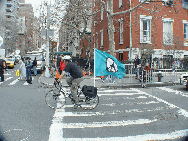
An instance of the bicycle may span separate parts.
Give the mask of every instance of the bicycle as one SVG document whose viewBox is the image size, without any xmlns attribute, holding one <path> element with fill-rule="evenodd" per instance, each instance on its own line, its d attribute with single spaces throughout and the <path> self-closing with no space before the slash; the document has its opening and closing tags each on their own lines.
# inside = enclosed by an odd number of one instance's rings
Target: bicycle
<svg viewBox="0 0 188 141">
<path fill-rule="evenodd" d="M 45 97 L 45 101 L 48 106 L 53 109 L 59 109 L 63 107 L 65 105 L 66 101 L 67 98 L 71 98 L 70 99 L 73 105 L 74 104 L 75 104 L 72 94 L 65 91 L 67 90 L 63 89 L 62 83 L 55 81 L 54 82 L 55 88 L 50 90 L 50 91 L 46 93 Z M 97 106 L 99 102 L 99 98 L 96 92 L 91 91 L 90 94 L 83 92 L 85 90 L 83 90 L 86 85 L 82 87 L 82 90 L 79 85 L 77 91 L 78 100 L 79 98 L 79 103 L 76 105 L 78 106 L 85 110 L 91 110 L 97 107 Z"/>
</svg>

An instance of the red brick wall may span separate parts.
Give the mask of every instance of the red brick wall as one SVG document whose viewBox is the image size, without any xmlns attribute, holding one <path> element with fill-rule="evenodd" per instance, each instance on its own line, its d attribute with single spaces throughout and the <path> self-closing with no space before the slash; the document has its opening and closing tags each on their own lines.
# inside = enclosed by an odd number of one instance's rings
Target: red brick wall
<svg viewBox="0 0 188 141">
<path fill-rule="evenodd" d="M 155 49 L 165 49 L 165 48 L 162 43 L 163 41 L 163 24 L 162 17 L 165 18 L 169 18 L 174 19 L 173 26 L 173 35 L 175 35 L 178 37 L 180 37 L 180 39 L 183 43 L 184 39 L 183 30 L 183 24 L 182 20 L 188 20 L 187 13 L 188 15 L 188 10 L 183 8 L 182 9 L 182 4 L 175 0 L 176 4 L 175 3 L 175 8 L 174 7 L 164 6 L 162 7 L 162 4 L 161 2 L 155 3 L 145 4 L 142 6 L 148 9 L 152 9 L 155 6 L 163 8 L 158 12 L 151 14 L 151 12 L 142 8 L 139 8 L 133 11 L 132 14 L 132 42 L 133 47 L 138 47 L 140 44 L 140 15 L 152 16 L 152 20 L 151 21 L 152 25 L 151 34 L 151 40 L 152 44 L 151 47 Z M 139 4 L 138 1 L 134 1 L 132 0 L 132 3 L 134 6 Z M 183 49 L 188 50 L 188 47 L 183 46 L 181 49 Z M 175 11 L 175 9 L 179 12 L 177 14 Z M 170 47 L 173 48 L 173 46 Z"/>
<path fill-rule="evenodd" d="M 173 26 L 173 35 L 175 35 L 180 38 L 180 41 L 183 42 L 184 40 L 183 29 L 183 25 L 182 20 L 187 20 L 188 22 L 188 10 L 184 8 L 182 8 L 182 4 L 181 1 L 175 0 L 174 1 L 176 6 L 172 7 L 168 6 L 163 6 L 161 2 L 155 2 L 147 4 L 141 5 L 145 8 L 140 7 L 133 11 L 132 12 L 131 20 L 132 24 L 131 23 L 132 33 L 132 48 L 135 48 L 140 47 L 140 15 L 152 16 L 151 25 L 151 43 L 153 44 L 149 44 L 150 47 L 154 49 L 165 49 L 165 48 L 162 43 L 163 41 L 163 24 L 162 17 L 166 18 L 170 18 L 174 19 Z M 123 14 L 114 16 L 114 25 L 115 31 L 114 36 L 115 46 L 115 50 L 130 48 L 130 32 L 129 23 L 130 19 L 129 14 L 131 13 L 125 13 L 127 14 Z M 108 29 L 108 25 L 107 12 L 102 12 L 104 13 L 103 17 L 103 21 L 100 20 L 101 15 L 100 11 L 97 15 L 98 15 L 97 22 L 97 26 L 93 26 L 94 24 L 92 23 L 93 28 L 92 29 L 92 46 L 94 42 L 93 39 L 93 34 L 97 34 L 95 33 L 98 32 L 98 45 L 99 49 L 104 50 L 108 50 L 109 46 L 107 30 Z M 123 0 L 122 5 L 123 6 L 119 8 L 119 0 L 113 0 L 113 12 L 124 11 L 128 9 L 129 9 L 129 0 Z M 121 46 L 119 43 L 119 24 L 118 19 L 121 19 L 119 18 L 123 18 L 123 43 Z M 100 48 L 100 30 L 103 29 L 104 38 L 104 48 Z M 132 0 L 131 5 L 133 7 L 139 4 L 139 0 L 135 1 L 136 0 Z M 123 54 L 123 58 L 124 60 L 128 60 L 128 52 L 124 51 Z M 99 1 L 93 9 L 94 12 L 96 9 L 100 10 L 100 3 Z M 182 45 L 181 49 L 188 50 L 188 47 Z M 118 51 L 116 54 L 116 58 L 119 59 L 119 54 Z M 151 9 L 155 10 L 160 12 L 155 12 L 151 13 Z M 169 47 L 173 49 L 174 46 Z"/>
</svg>

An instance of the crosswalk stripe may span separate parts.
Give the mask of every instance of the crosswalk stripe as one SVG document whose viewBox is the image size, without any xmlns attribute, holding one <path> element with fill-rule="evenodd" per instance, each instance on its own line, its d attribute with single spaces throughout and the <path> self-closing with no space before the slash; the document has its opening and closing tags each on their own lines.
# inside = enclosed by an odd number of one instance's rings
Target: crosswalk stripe
<svg viewBox="0 0 188 141">
<path fill-rule="evenodd" d="M 17 79 L 15 80 L 9 84 L 7 85 L 12 85 L 16 84 L 19 80 Z"/>
<path fill-rule="evenodd" d="M 6 75 L 4 76 L 10 75 L 12 75 L 8 73 L 3 75 Z"/>
<path fill-rule="evenodd" d="M 163 110 L 170 109 L 175 109 L 172 107 L 158 107 L 154 108 L 148 108 L 138 109 L 122 110 L 104 111 L 106 112 L 64 112 L 62 116 L 62 114 L 61 110 L 57 110 L 57 113 L 53 116 L 56 117 L 75 117 L 73 116 L 78 117 L 80 116 L 80 117 L 84 116 L 82 117 L 96 116 L 111 115 L 119 114 L 124 113 L 136 113 L 151 112 Z M 66 105 L 63 107 L 67 108 L 71 108 L 74 106 L 72 105 Z"/>
<path fill-rule="evenodd" d="M 6 78 L 4 82 L 0 82 L 0 84 L 2 84 L 7 81 L 13 78 L 14 77 L 9 77 L 7 78 Z"/>
<path fill-rule="evenodd" d="M 157 88 L 168 92 L 172 92 L 176 94 L 177 95 L 181 95 L 185 97 L 188 97 L 188 93 L 184 93 L 181 91 L 175 90 L 170 88 L 164 87 L 155 87 Z"/>
<path fill-rule="evenodd" d="M 93 112 L 65 112 L 65 108 L 71 108 L 74 106 L 72 105 L 66 105 L 61 109 L 56 109 L 55 113 L 53 117 L 52 124 L 50 128 L 50 132 L 49 141 L 58 140 L 75 140 L 73 141 L 78 140 L 82 141 L 86 140 L 91 141 L 100 141 L 104 140 L 107 141 L 118 140 L 123 141 L 129 139 L 141 140 L 160 139 L 172 139 L 185 136 L 187 132 L 187 130 L 177 131 L 170 133 L 166 133 L 171 135 L 173 136 L 171 136 L 164 134 L 149 134 L 132 136 L 122 137 L 97 138 L 64 138 L 63 135 L 63 129 L 68 129 L 73 128 L 71 129 L 86 128 L 97 128 L 110 127 L 125 126 L 134 125 L 145 124 L 149 124 L 158 121 L 158 119 L 142 119 L 130 120 L 124 121 L 126 120 L 118 121 L 94 122 L 86 123 L 62 123 L 64 117 L 76 117 L 81 116 L 85 117 L 92 116 L 101 116 L 111 114 L 128 113 L 132 113 L 147 112 L 145 111 L 151 112 L 159 110 L 173 109 L 177 108 L 180 110 L 176 111 L 181 115 L 188 117 L 188 112 L 185 110 L 181 108 L 166 101 L 151 95 L 147 93 L 131 87 L 130 91 L 134 93 L 124 93 L 128 91 L 120 92 L 123 90 L 115 91 L 110 90 L 97 92 L 99 96 L 120 95 L 136 95 L 134 96 L 136 97 L 132 99 L 138 98 L 142 99 L 151 97 L 152 98 L 156 99 L 157 101 L 138 102 L 138 104 L 152 104 L 163 103 L 167 104 L 167 105 L 163 107 L 159 107 L 151 108 L 153 107 L 139 109 L 121 110 L 122 111 L 116 110 L 111 111 Z M 113 92 L 116 94 L 103 94 L 106 92 Z M 115 106 L 113 105 L 115 104 L 111 103 L 110 104 L 106 104 L 106 106 Z M 125 105 L 128 103 L 120 103 L 121 106 L 121 104 Z M 105 106 L 105 103 L 100 105 Z M 139 96 L 138 97 L 139 94 L 143 94 Z"/>
<path fill-rule="evenodd" d="M 178 115 L 182 115 L 187 118 L 188 116 L 188 112 L 186 110 L 179 107 L 166 101 L 155 96 L 149 94 L 140 90 L 134 88 L 130 88 L 137 91 L 141 93 L 141 92 L 146 95 L 153 98 L 159 100 L 157 101 L 162 102 L 170 106 L 171 107 L 173 107 L 179 109 L 177 112 L 180 114 Z"/>
<path fill-rule="evenodd" d="M 63 123 L 63 128 L 96 128 L 107 127 L 122 126 L 135 125 L 144 124 L 148 124 L 154 122 L 158 121 L 157 120 L 157 119 L 150 120 L 148 119 L 140 119 L 136 120 L 130 120 L 124 121 L 126 120 L 118 121 L 113 121 L 101 122 L 85 123 Z"/>
<path fill-rule="evenodd" d="M 181 130 L 169 133 L 157 134 L 152 134 L 136 135 L 132 136 L 118 137 L 101 138 L 63 138 L 63 140 L 61 141 L 68 141 L 66 140 L 71 141 L 141 141 L 158 140 L 166 140 L 175 139 L 187 136 L 188 129 L 183 129 L 185 130 Z"/>
<path fill-rule="evenodd" d="M 127 95 L 140 95 L 144 93 L 115 93 L 113 94 L 98 94 L 98 96 L 114 96 Z"/>
<path fill-rule="evenodd" d="M 7 81 L 13 78 L 14 77 L 9 77 L 4 80 Z"/>
</svg>

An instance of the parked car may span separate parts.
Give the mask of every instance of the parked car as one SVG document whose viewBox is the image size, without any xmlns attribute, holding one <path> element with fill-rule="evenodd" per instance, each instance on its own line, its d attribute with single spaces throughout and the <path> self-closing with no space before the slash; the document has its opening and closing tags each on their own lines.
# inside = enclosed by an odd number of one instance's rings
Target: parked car
<svg viewBox="0 0 188 141">
<path fill-rule="evenodd" d="M 187 89 L 188 87 L 188 73 L 184 74 L 182 74 L 180 78 L 180 85 L 182 85 L 186 86 Z"/>
<path fill-rule="evenodd" d="M 15 63 L 13 59 L 11 58 L 5 58 L 7 68 L 8 67 L 14 68 L 14 63 Z"/>
</svg>

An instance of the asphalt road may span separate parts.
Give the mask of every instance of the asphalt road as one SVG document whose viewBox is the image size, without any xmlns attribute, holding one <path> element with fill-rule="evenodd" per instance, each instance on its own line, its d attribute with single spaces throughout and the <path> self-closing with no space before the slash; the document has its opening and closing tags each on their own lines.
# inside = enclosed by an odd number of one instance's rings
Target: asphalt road
<svg viewBox="0 0 188 141">
<path fill-rule="evenodd" d="M 187 135 L 188 127 L 187 128 L 188 118 L 187 99 L 188 95 L 187 90 L 182 86 L 173 86 L 169 87 L 161 87 L 139 88 L 141 89 L 134 88 L 126 89 L 110 90 L 102 89 L 98 91 L 99 96 L 100 100 L 98 107 L 91 111 L 87 111 L 80 109 L 74 110 L 70 104 L 65 105 L 63 109 L 59 110 L 56 110 L 50 130 L 50 141 L 57 140 L 94 140 L 92 141 L 101 140 L 109 141 L 116 140 L 123 140 L 121 141 L 129 140 L 131 141 L 134 140 L 183 140 L 182 137 Z"/>
<path fill-rule="evenodd" d="M 46 89 L 39 87 L 38 78 L 41 76 L 33 76 L 33 84 L 28 84 L 24 81 L 18 81 L 15 72 L 18 66 L 17 64 L 14 69 L 10 69 L 5 72 L 5 82 L 0 83 L 0 132 L 6 137 L 8 141 L 26 140 L 31 141 L 44 141 L 83 140 L 94 140 L 92 141 L 101 140 L 109 141 L 120 140 L 124 141 L 127 140 L 182 140 L 182 137 L 187 135 L 188 131 L 187 122 L 188 124 L 188 102 L 187 104 L 188 94 L 187 89 L 183 86 L 152 87 L 142 88 L 132 88 L 111 90 L 105 89 L 99 89 L 98 92 L 100 104 L 93 110 L 86 111 L 80 108 L 76 109 L 71 108 L 73 107 L 69 99 L 66 104 L 62 109 L 56 110 L 50 109 L 45 103 L 45 93 L 50 89 Z"/>
<path fill-rule="evenodd" d="M 44 98 L 45 93 L 44 92 L 44 88 L 38 88 L 39 84 L 38 83 L 38 77 L 40 76 L 33 76 L 33 84 L 27 84 L 26 81 L 18 81 L 17 76 L 15 76 L 15 72 L 18 67 L 18 65 L 16 65 L 14 69 L 8 69 L 8 71 L 5 71 L 5 82 L 1 83 L 0 84 L 0 120 L 0 127 L 1 135 L 3 134 L 7 141 L 18 141 L 22 140 L 37 141 L 47 141 L 49 137 L 49 130 L 52 120 L 54 112 L 55 111 L 46 106 Z"/>
</svg>

